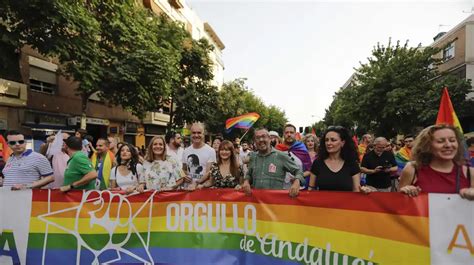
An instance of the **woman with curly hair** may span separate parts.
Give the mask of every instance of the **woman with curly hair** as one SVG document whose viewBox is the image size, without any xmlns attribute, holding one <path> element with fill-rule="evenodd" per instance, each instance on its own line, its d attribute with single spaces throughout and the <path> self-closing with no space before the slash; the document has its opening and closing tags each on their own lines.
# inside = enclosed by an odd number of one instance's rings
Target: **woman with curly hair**
<svg viewBox="0 0 474 265">
<path fill-rule="evenodd" d="M 410 196 L 417 196 L 420 191 L 431 193 L 459 193 L 461 197 L 474 201 L 474 168 L 465 165 L 464 152 L 465 152 L 461 134 L 455 127 L 448 125 L 434 125 L 426 128 L 416 138 L 412 152 L 412 161 L 407 164 L 402 171 L 400 183 L 400 191 Z"/>
<path fill-rule="evenodd" d="M 340 126 L 330 126 L 324 133 L 321 139 L 324 139 L 324 144 L 320 144 L 318 153 L 318 157 L 313 163 L 311 169 L 311 173 L 309 189 L 340 191 L 351 191 L 360 192 L 360 169 L 358 163 L 358 154 L 354 143 L 350 135 L 348 130 Z"/>
<path fill-rule="evenodd" d="M 116 158 L 117 166 L 111 169 L 110 178 L 110 187 L 113 189 L 119 188 L 124 191 L 128 194 L 135 191 L 142 192 L 144 191 L 145 181 L 143 177 L 143 168 L 139 161 L 138 154 L 136 150 L 131 144 L 125 143 L 118 149 Z"/>
</svg>

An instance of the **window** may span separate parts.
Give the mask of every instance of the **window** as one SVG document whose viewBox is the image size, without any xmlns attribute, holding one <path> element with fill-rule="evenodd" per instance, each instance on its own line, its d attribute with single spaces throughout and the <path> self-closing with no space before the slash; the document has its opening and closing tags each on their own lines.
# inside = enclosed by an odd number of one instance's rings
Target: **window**
<svg viewBox="0 0 474 265">
<path fill-rule="evenodd" d="M 30 74 L 29 79 L 30 85 L 30 89 L 36 91 L 50 94 L 54 94 L 56 90 L 56 86 L 57 82 L 56 74 L 55 72 L 40 68 L 36 67 L 30 65 Z"/>
<path fill-rule="evenodd" d="M 56 72 L 51 71 L 37 67 L 31 66 L 30 64 L 30 89 L 36 91 L 50 94 L 54 94 L 56 90 Z"/>
<path fill-rule="evenodd" d="M 443 60 L 446 61 L 454 57 L 455 55 L 455 44 L 456 43 L 452 42 L 443 50 Z"/>
</svg>

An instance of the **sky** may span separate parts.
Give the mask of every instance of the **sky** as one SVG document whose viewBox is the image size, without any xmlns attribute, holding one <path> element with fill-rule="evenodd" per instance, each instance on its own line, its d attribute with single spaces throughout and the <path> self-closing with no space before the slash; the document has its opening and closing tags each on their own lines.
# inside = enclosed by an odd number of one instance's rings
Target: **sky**
<svg viewBox="0 0 474 265">
<path fill-rule="evenodd" d="M 247 78 L 246 84 L 268 105 L 275 105 L 284 110 L 289 121 L 297 126 L 308 126 L 324 118 L 325 111 L 331 103 L 335 92 L 349 79 L 361 62 L 366 62 L 374 46 L 378 43 L 387 44 L 390 38 L 394 44 L 398 39 L 403 43 L 408 40 L 410 46 L 429 45 L 433 42 L 433 38 L 439 31 L 448 31 L 473 13 L 467 13 L 474 9 L 474 0 L 454 1 L 411 1 L 407 0 L 394 2 L 382 1 L 271 1 L 251 1 L 247 0 L 233 1 L 187 0 L 187 2 L 203 21 L 209 22 L 226 47 L 223 52 L 225 82 L 238 78 Z"/>
</svg>

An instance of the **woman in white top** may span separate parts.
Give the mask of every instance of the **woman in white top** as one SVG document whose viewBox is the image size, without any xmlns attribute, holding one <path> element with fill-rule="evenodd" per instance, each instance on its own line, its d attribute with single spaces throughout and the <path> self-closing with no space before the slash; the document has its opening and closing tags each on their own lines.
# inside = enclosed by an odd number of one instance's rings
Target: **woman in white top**
<svg viewBox="0 0 474 265">
<path fill-rule="evenodd" d="M 144 192 L 145 180 L 143 176 L 143 169 L 142 165 L 138 161 L 138 154 L 136 150 L 131 144 L 125 143 L 118 150 L 116 160 L 118 166 L 111 169 L 110 177 L 111 187 L 113 189 L 119 188 L 124 191 L 128 194 L 135 191 Z"/>
<path fill-rule="evenodd" d="M 167 155 L 165 139 L 161 136 L 153 137 L 148 146 L 144 164 L 143 163 L 144 171 L 144 175 L 147 189 L 152 189 L 164 191 L 169 190 L 174 190 L 182 184 L 183 180 L 181 176 L 181 167 L 176 159 L 172 156 Z"/>
</svg>

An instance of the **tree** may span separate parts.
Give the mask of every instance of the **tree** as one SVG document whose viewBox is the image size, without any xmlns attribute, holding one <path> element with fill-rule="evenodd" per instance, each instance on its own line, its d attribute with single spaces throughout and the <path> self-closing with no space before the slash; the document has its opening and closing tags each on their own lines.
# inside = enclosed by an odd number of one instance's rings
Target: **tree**
<svg viewBox="0 0 474 265">
<path fill-rule="evenodd" d="M 2 43 L 10 49 L 6 52 L 11 52 L 13 45 L 18 52 L 24 45 L 30 45 L 44 55 L 57 58 L 61 62 L 60 69 L 61 74 L 80 82 L 76 92 L 81 96 L 83 117 L 80 127 L 85 127 L 85 118 L 89 97 L 96 92 L 103 99 L 115 105 L 121 105 L 135 115 L 141 118 L 148 111 L 155 110 L 164 98 L 169 98 L 173 86 L 180 77 L 178 67 L 181 56 L 182 44 L 186 35 L 184 29 L 171 21 L 154 16 L 151 12 L 140 7 L 133 0 L 123 1 L 103 1 L 99 0 L 77 1 L 55 0 L 50 1 L 32 0 L 18 1 L 2 0 L 0 31 Z"/>
<path fill-rule="evenodd" d="M 398 42 L 393 46 L 390 40 L 387 46 L 377 44 L 372 53 L 372 57 L 368 58 L 368 63 L 362 65 L 357 69 L 351 86 L 337 92 L 332 103 L 326 112 L 325 123 L 329 125 L 336 124 L 358 128 L 358 132 L 370 131 L 383 136 L 392 137 L 399 133 L 411 133 L 415 126 L 426 126 L 434 123 L 439 104 L 441 90 L 445 85 L 451 90 L 453 104 L 464 109 L 473 103 L 466 102 L 466 95 L 472 87 L 468 82 L 452 76 L 440 76 L 436 66 L 442 61 L 436 57 L 441 49 L 430 47 L 408 47 L 408 42 L 403 46 Z M 459 113 L 466 113 L 462 109 Z"/>
<path fill-rule="evenodd" d="M 217 91 L 217 87 L 213 86 L 210 82 L 213 78 L 212 65 L 209 55 L 213 48 L 205 39 L 194 40 L 189 37 L 182 51 L 179 66 L 179 78 L 175 84 L 175 89 L 172 93 L 170 101 L 172 106 L 171 108 L 169 129 L 173 126 L 182 126 L 186 122 L 190 123 L 195 121 L 199 121 L 203 122 L 208 120 L 215 115 L 216 110 L 214 106 L 218 96 Z M 173 104 L 176 104 L 176 111 L 173 110 Z"/>
<path fill-rule="evenodd" d="M 226 135 L 226 137 L 232 139 L 241 136 L 245 132 L 235 129 L 228 133 L 225 131 L 225 121 L 229 118 L 245 114 L 251 112 L 255 112 L 260 114 L 260 118 L 253 126 L 253 128 L 264 127 L 270 130 L 276 130 L 281 132 L 284 125 L 287 121 L 284 111 L 274 105 L 266 106 L 260 98 L 255 95 L 251 89 L 249 89 L 245 83 L 246 79 L 244 78 L 239 78 L 224 84 L 219 92 L 219 95 L 216 106 L 217 109 L 216 114 L 213 118 L 208 121 L 209 130 L 214 133 L 221 133 Z M 247 139 L 251 138 L 254 130 L 250 129 L 246 137 Z"/>
</svg>

